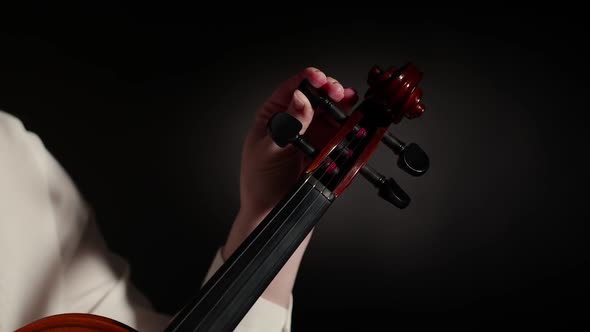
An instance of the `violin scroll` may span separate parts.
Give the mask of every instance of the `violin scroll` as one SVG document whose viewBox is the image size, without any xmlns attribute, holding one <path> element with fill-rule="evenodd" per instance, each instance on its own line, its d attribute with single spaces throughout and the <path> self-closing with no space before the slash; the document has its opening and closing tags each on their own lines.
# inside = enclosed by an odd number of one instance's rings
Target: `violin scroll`
<svg viewBox="0 0 590 332">
<path fill-rule="evenodd" d="M 390 114 L 393 123 L 398 124 L 404 116 L 411 120 L 424 114 L 425 108 L 421 102 L 422 90 L 417 86 L 422 77 L 422 72 L 418 71 L 416 67 L 409 63 L 398 69 L 390 66 L 385 72 L 378 66 L 374 66 L 369 72 L 367 81 L 369 88 L 365 95 L 365 100 L 369 101 L 380 106 Z"/>
</svg>

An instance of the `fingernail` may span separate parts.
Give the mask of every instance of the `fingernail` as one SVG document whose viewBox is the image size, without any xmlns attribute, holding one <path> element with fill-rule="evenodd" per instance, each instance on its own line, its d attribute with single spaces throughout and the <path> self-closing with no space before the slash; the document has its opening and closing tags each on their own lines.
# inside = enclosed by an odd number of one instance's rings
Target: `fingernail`
<svg viewBox="0 0 590 332">
<path fill-rule="evenodd" d="M 357 95 L 358 97 L 358 93 L 356 89 L 351 87 L 349 87 L 344 89 L 346 98 L 347 97 L 349 97 Z M 348 93 L 346 92 L 349 91 Z"/>
<path fill-rule="evenodd" d="M 296 89 L 293 95 L 293 105 L 295 109 L 300 111 L 304 109 L 305 105 L 304 99 L 302 99 L 306 97 L 304 95 L 301 91 L 297 90 Z"/>
</svg>

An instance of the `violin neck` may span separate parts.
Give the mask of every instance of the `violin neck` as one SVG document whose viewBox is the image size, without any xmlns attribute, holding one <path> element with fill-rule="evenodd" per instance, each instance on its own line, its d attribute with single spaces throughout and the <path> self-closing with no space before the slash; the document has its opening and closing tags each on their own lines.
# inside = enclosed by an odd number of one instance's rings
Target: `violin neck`
<svg viewBox="0 0 590 332">
<path fill-rule="evenodd" d="M 174 317 L 165 332 L 193 331 L 194 332 L 231 331 L 235 328 L 317 223 L 334 200 L 334 195 L 312 176 L 308 175 L 299 182 L 291 192 L 282 199 L 279 203 L 208 281 L 196 296 Z"/>
</svg>

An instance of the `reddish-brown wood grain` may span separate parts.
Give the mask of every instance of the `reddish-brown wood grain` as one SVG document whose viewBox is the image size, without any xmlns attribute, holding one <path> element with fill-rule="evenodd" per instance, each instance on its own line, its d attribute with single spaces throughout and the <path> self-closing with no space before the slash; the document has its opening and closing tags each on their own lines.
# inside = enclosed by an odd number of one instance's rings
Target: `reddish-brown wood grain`
<svg viewBox="0 0 590 332">
<path fill-rule="evenodd" d="M 308 167 L 305 173 L 310 173 L 314 171 L 328 156 L 346 136 L 358 123 L 362 119 L 363 115 L 361 112 L 354 112 L 336 134 L 322 149 L 318 155 L 314 160 Z"/>
<path fill-rule="evenodd" d="M 347 173 L 342 179 L 338 185 L 333 191 L 334 196 L 338 197 L 349 185 L 357 174 L 360 169 L 365 165 L 385 134 L 387 130 L 386 128 L 379 128 L 373 135 L 370 140 L 353 165 Z"/>
<path fill-rule="evenodd" d="M 76 313 L 72 313 L 68 314 L 60 314 L 46 317 L 33 322 L 15 331 L 16 332 L 137 332 L 136 330 L 120 322 L 104 317 L 90 314 Z"/>
</svg>

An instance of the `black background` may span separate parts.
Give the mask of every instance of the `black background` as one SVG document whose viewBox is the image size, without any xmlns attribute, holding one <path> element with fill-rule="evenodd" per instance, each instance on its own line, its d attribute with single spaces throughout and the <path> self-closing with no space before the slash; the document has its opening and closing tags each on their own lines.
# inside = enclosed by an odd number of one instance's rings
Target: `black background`
<svg viewBox="0 0 590 332">
<path fill-rule="evenodd" d="M 531 311 L 538 322 L 565 315 L 575 317 L 587 309 L 587 251 L 584 199 L 584 140 L 586 81 L 585 22 L 572 10 L 539 12 L 531 9 L 498 8 L 474 10 L 410 8 L 370 10 L 344 7 L 343 13 L 295 5 L 276 12 L 233 17 L 221 11 L 201 8 L 134 8 L 94 6 L 71 8 L 36 7 L 14 23 L 2 23 L 0 59 L 0 109 L 19 116 L 28 128 L 37 133 L 70 174 L 96 210 L 101 229 L 112 248 L 130 261 L 134 281 L 159 310 L 173 314 L 199 285 L 218 246 L 222 244 L 238 207 L 238 176 L 241 144 L 256 109 L 279 82 L 307 66 L 315 66 L 364 94 L 366 73 L 373 64 L 398 66 L 410 61 L 425 73 L 421 84 L 427 111 L 422 117 L 391 128 L 402 140 L 418 142 L 429 154 L 432 164 L 429 174 L 414 179 L 394 167 L 394 156 L 381 146 L 370 163 L 396 179 L 414 199 L 409 209 L 399 210 L 378 199 L 372 187 L 359 178 L 331 208 L 317 229 L 300 270 L 295 290 L 294 329 L 305 332 L 324 325 L 333 330 L 367 323 L 387 329 L 403 322 L 440 322 L 441 312 L 459 320 L 476 318 L 481 322 L 504 317 L 521 318 Z"/>
</svg>

